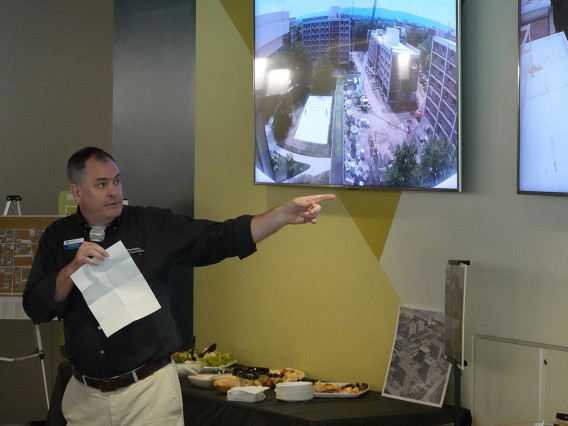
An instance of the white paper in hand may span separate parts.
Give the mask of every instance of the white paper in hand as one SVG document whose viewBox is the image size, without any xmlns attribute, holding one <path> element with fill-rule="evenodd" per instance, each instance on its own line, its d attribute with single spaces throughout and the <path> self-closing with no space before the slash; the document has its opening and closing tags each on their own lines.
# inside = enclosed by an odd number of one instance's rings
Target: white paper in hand
<svg viewBox="0 0 568 426">
<path fill-rule="evenodd" d="M 72 280 L 82 293 L 90 309 L 107 337 L 129 324 L 160 309 L 160 305 L 152 291 L 123 244 L 121 240 L 107 249 L 109 256 L 98 266 L 85 264 L 71 275 Z"/>
</svg>

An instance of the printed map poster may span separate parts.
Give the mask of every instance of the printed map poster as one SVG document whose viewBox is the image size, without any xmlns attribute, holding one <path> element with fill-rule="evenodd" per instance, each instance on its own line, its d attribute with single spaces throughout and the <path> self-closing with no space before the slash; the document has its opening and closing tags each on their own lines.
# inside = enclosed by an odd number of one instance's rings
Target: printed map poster
<svg viewBox="0 0 568 426">
<path fill-rule="evenodd" d="M 446 267 L 445 300 L 445 348 L 444 350 L 446 359 L 462 370 L 465 366 L 464 355 L 464 327 L 467 263 L 460 261 L 449 261 Z"/>
<path fill-rule="evenodd" d="M 20 319 L 22 315 L 26 318 L 21 307 L 21 297 L 33 262 L 33 258 L 39 244 L 39 240 L 45 228 L 60 216 L 0 216 L 0 296 L 1 300 L 0 307 L 0 319 Z"/>
<path fill-rule="evenodd" d="M 382 392 L 382 396 L 433 406 L 442 407 L 451 371 L 451 365 L 444 357 L 444 312 L 410 307 L 401 305 L 399 311 L 396 331 L 389 365 Z"/>
</svg>

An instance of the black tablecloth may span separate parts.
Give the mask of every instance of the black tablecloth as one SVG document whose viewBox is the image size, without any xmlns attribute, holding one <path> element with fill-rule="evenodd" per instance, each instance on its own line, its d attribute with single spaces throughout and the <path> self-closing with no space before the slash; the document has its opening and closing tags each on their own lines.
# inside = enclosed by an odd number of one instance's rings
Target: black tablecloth
<svg viewBox="0 0 568 426">
<path fill-rule="evenodd" d="M 427 426 L 436 426 L 453 423 L 456 415 L 460 426 L 471 426 L 472 422 L 470 411 L 462 408 L 455 409 L 451 406 L 445 406 L 440 408 L 383 397 L 378 392 L 370 391 L 356 398 L 335 399 L 317 398 L 303 402 L 286 402 L 277 400 L 272 389 L 265 391 L 265 400 L 254 403 L 227 401 L 226 396 L 213 389 L 203 389 L 195 387 L 186 379 L 180 379 L 183 397 L 185 421 L 186 426 L 295 426 L 303 425 L 316 426 L 360 426 L 367 425 L 410 426 L 414 425 Z M 66 361 L 60 364 L 57 378 L 53 391 L 46 426 L 62 426 L 66 424 L 61 412 L 61 401 L 64 390 L 71 375 L 71 365 Z"/>
<path fill-rule="evenodd" d="M 460 426 L 468 426 L 472 424 L 471 416 L 468 410 L 459 407 L 456 413 L 453 406 L 445 406 L 440 408 L 383 397 L 379 392 L 370 391 L 356 398 L 315 398 L 309 401 L 299 402 L 286 402 L 277 400 L 272 389 L 265 391 L 265 400 L 253 403 L 227 401 L 226 396 L 213 389 L 203 389 L 194 387 L 188 380 L 181 379 L 186 425 L 213 426 L 266 426 L 295 426 L 300 425 L 321 426 L 348 426 L 371 425 L 406 426 L 414 425 L 435 426 L 452 423 L 457 412 Z"/>
</svg>

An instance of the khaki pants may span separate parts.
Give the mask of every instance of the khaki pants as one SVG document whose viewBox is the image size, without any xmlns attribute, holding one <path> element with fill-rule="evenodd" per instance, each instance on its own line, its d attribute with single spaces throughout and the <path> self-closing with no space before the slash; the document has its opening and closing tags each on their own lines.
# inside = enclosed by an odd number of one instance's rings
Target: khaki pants
<svg viewBox="0 0 568 426">
<path fill-rule="evenodd" d="M 69 382 L 64 393 L 62 404 L 63 414 L 69 426 L 80 425 L 99 426 L 171 426 L 184 426 L 183 405 L 179 381 L 176 367 L 173 363 L 164 367 L 148 377 L 127 387 L 111 392 L 105 392 L 89 387 L 72 377 Z"/>
</svg>

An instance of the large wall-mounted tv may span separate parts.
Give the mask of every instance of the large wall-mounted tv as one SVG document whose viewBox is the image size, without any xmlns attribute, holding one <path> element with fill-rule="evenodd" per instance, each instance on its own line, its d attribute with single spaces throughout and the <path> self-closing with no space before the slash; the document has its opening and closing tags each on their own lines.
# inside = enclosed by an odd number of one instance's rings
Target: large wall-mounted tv
<svg viewBox="0 0 568 426">
<path fill-rule="evenodd" d="M 558 195 L 568 195 L 568 132 L 563 111 L 568 97 L 568 43 L 566 33 L 568 29 L 568 18 L 565 1 L 539 1 L 519 0 L 519 135 L 518 158 L 518 192 L 529 194 Z"/>
<path fill-rule="evenodd" d="M 254 0 L 255 49 L 254 54 L 255 134 L 255 166 L 254 181 L 258 184 L 326 186 L 410 190 L 461 191 L 461 103 L 460 0 Z"/>
</svg>

